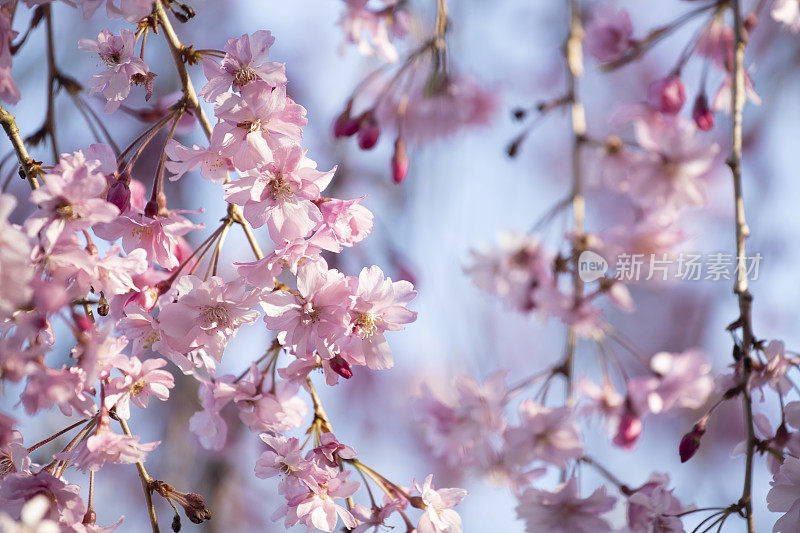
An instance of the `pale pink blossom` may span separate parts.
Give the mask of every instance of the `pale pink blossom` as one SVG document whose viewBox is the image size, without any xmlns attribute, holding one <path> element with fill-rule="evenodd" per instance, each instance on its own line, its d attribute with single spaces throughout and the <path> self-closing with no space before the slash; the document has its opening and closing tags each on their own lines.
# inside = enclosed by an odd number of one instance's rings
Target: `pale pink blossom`
<svg viewBox="0 0 800 533">
<path fill-rule="evenodd" d="M 16 310 L 29 302 L 33 295 L 33 289 L 30 284 L 34 276 L 35 270 L 31 264 L 33 245 L 30 238 L 15 224 L 10 223 L 9 218 L 17 203 L 15 198 L 6 194 L 0 194 L 0 321 L 9 319 Z"/>
<path fill-rule="evenodd" d="M 80 496 L 80 489 L 77 485 L 69 484 L 61 478 L 56 477 L 46 470 L 42 470 L 33 474 L 27 473 L 17 473 L 7 476 L 0 485 L 0 501 L 4 501 L 3 510 L 15 518 L 20 516 L 24 504 L 37 495 L 44 495 L 50 502 L 49 510 L 42 516 L 49 520 L 57 521 L 60 526 L 60 531 L 69 531 L 80 524 L 86 511 L 86 506 Z"/>
<path fill-rule="evenodd" d="M 200 168 L 201 177 L 214 182 L 224 182 L 228 177 L 229 172 L 235 170 L 233 163 L 229 158 L 224 157 L 214 150 L 194 144 L 191 148 L 184 146 L 174 139 L 170 139 L 166 145 L 165 151 L 170 160 L 165 163 L 167 170 L 173 174 L 169 179 L 174 182 L 186 173 Z M 215 145 L 216 138 L 210 142 Z"/>
<path fill-rule="evenodd" d="M 31 415 L 41 410 L 51 408 L 56 404 L 65 415 L 71 415 L 74 408 L 81 414 L 88 416 L 94 415 L 95 404 L 84 390 L 84 381 L 79 369 L 70 370 L 65 368 L 57 369 L 46 367 L 40 367 L 29 374 L 26 388 L 20 396 L 20 400 L 27 413 Z"/>
<path fill-rule="evenodd" d="M 754 369 L 751 375 L 748 385 L 749 389 L 761 389 L 764 385 L 768 385 L 780 394 L 785 395 L 792 389 L 792 383 L 786 374 L 793 366 L 792 362 L 786 356 L 785 344 L 781 341 L 777 340 L 771 340 L 764 348 L 764 355 L 766 359 L 766 363 L 759 362 L 754 362 Z"/>
<path fill-rule="evenodd" d="M 277 476 L 285 476 L 283 483 L 288 483 L 288 478 L 293 478 L 304 483 L 309 487 L 317 488 L 319 481 L 324 481 L 327 477 L 323 471 L 313 462 L 304 457 L 297 438 L 288 438 L 281 434 L 271 435 L 264 433 L 259 436 L 267 445 L 268 449 L 262 453 L 255 465 L 255 476 L 264 479 Z"/>
<path fill-rule="evenodd" d="M 137 39 L 135 33 L 127 29 L 122 29 L 119 35 L 111 34 L 108 30 L 104 30 L 98 35 L 97 40 L 81 39 L 78 45 L 81 50 L 98 53 L 99 57 L 106 66 L 107 70 L 92 77 L 88 84 L 91 90 L 91 94 L 101 94 L 107 101 L 105 112 L 110 113 L 116 110 L 119 106 L 129 95 L 131 84 L 145 84 L 147 91 L 146 100 L 152 95 L 152 79 L 154 75 L 150 73 L 147 64 L 137 56 L 135 49 Z"/>
<path fill-rule="evenodd" d="M 254 432 L 273 431 L 288 431 L 301 426 L 308 409 L 306 402 L 297 395 L 298 389 L 298 384 L 284 381 L 278 381 L 273 392 L 258 392 L 251 398 L 242 398 L 242 401 L 236 401 L 240 419 Z"/>
<path fill-rule="evenodd" d="M 225 55 L 220 64 L 210 58 L 203 58 L 203 70 L 208 82 L 199 93 L 207 102 L 215 102 L 219 96 L 232 88 L 236 91 L 241 91 L 244 86 L 255 83 L 263 82 L 262 90 L 267 91 L 272 88 L 286 83 L 285 68 L 283 64 L 272 62 L 265 62 L 269 54 L 269 49 L 275 40 L 270 31 L 260 30 L 250 34 L 246 34 L 237 39 L 229 39 L 224 47 Z"/>
<path fill-rule="evenodd" d="M 711 367 L 705 354 L 700 349 L 691 349 L 681 353 L 659 352 L 650 359 L 650 366 L 654 376 L 632 378 L 628 383 L 629 393 L 640 412 L 662 413 L 676 407 L 698 409 L 704 404 L 715 387 L 711 375 Z"/>
<path fill-rule="evenodd" d="M 40 233 L 48 250 L 55 244 L 61 234 L 84 230 L 96 224 L 111 222 L 119 213 L 119 209 L 102 198 L 107 184 L 105 176 L 98 171 L 101 162 L 86 157 L 80 150 L 71 154 L 62 154 L 60 162 L 45 178 L 45 183 L 31 193 L 30 200 L 40 207 L 26 222 L 26 227 L 30 233 Z"/>
<path fill-rule="evenodd" d="M 628 497 L 627 526 L 625 533 L 684 533 L 681 519 L 678 515 L 687 510 L 668 488 L 669 478 L 668 474 L 654 473 L 647 482 Z"/>
<path fill-rule="evenodd" d="M 346 334 L 348 326 L 348 311 L 351 292 L 343 275 L 336 270 L 329 270 L 316 264 L 310 264 L 298 269 L 297 282 L 297 295 L 283 289 L 263 295 L 262 307 L 265 315 L 264 320 L 268 329 L 278 332 L 278 339 L 282 345 L 289 347 L 299 356 L 304 356 L 316 350 L 328 353 L 331 349 L 329 345 Z"/>
<path fill-rule="evenodd" d="M 216 136 L 220 146 L 212 145 L 222 156 L 230 158 L 238 171 L 252 170 L 273 160 L 272 151 L 283 141 L 302 141 L 302 128 L 307 124 L 306 110 L 286 96 L 286 87 L 282 86 L 263 92 L 258 86 L 248 85 L 242 90 L 241 95 L 226 92 L 218 98 L 214 114 L 221 120 L 214 128 L 219 131 Z"/>
<path fill-rule="evenodd" d="M 153 0 L 76 0 L 81 6 L 84 17 L 87 18 L 91 17 L 98 8 L 105 2 L 106 4 L 106 15 L 110 18 L 125 18 L 128 22 L 135 23 L 145 17 L 151 12 Z"/>
<path fill-rule="evenodd" d="M 393 357 L 383 334 L 387 331 L 398 331 L 403 329 L 403 325 L 416 321 L 417 313 L 408 309 L 407 306 L 417 293 L 410 282 L 403 280 L 394 282 L 389 278 L 385 278 L 380 268 L 374 265 L 368 268 L 363 268 L 357 279 L 352 281 L 353 301 L 350 311 L 350 334 L 348 342 L 342 344 L 342 356 L 351 363 L 365 365 L 374 370 L 387 369 L 393 367 Z"/>
<path fill-rule="evenodd" d="M 672 114 L 677 114 L 682 108 L 686 100 L 686 88 L 678 75 L 673 74 L 662 79 L 652 82 L 647 89 L 647 101 L 652 109 L 661 113 Z"/>
<path fill-rule="evenodd" d="M 794 533 L 797 529 L 797 525 L 800 521 L 800 459 L 790 456 L 784 460 L 779 472 L 774 475 L 773 479 L 770 483 L 772 487 L 766 497 L 768 509 L 773 512 L 784 513 L 774 525 L 772 531 L 776 533 Z"/>
<path fill-rule="evenodd" d="M 101 238 L 113 242 L 121 237 L 123 250 L 129 253 L 138 248 L 144 249 L 147 253 L 147 259 L 166 269 L 172 269 L 180 265 L 177 257 L 179 242 L 179 237 L 193 230 L 202 229 L 204 224 L 196 225 L 181 215 L 179 211 L 172 211 L 168 215 L 151 218 L 130 210 L 105 224 L 101 224 L 94 228 L 95 233 Z"/>
<path fill-rule="evenodd" d="M 373 214 L 366 208 L 359 203 L 364 197 L 352 200 L 324 199 L 318 204 L 323 220 L 311 239 L 314 244 L 326 250 L 339 253 L 345 247 L 350 247 L 366 238 L 373 228 Z"/>
<path fill-rule="evenodd" d="M 350 512 L 342 506 L 335 503 L 335 499 L 343 499 L 352 496 L 361 484 L 357 481 L 353 481 L 346 479 L 350 472 L 340 472 L 335 477 L 331 477 L 309 490 L 299 490 L 287 499 L 285 523 L 287 527 L 300 523 L 304 525 L 309 529 L 316 528 L 322 531 L 331 532 L 335 529 L 340 517 L 346 527 L 351 529 L 356 527 L 356 521 Z"/>
<path fill-rule="evenodd" d="M 582 453 L 583 449 L 577 426 L 573 420 L 571 410 L 566 407 L 547 408 L 531 399 L 519 403 L 520 425 L 511 427 L 506 430 L 504 452 L 517 464 L 524 465 L 534 460 L 546 462 L 564 468 L 570 460 L 578 458 Z"/>
<path fill-rule="evenodd" d="M 224 185 L 225 191 L 224 199 L 229 202 L 243 206 L 243 217 L 256 228 L 266 224 L 271 238 L 277 244 L 306 237 L 322 220 L 322 213 L 313 201 L 318 199 L 321 191 L 327 187 L 336 169 L 326 172 L 316 171 L 316 163 L 305 156 L 305 151 L 297 144 L 283 144 L 273 150 L 274 160 L 255 171 L 244 173 L 241 178 Z"/>
<path fill-rule="evenodd" d="M 586 52 L 603 62 L 610 62 L 621 58 L 630 48 L 633 43 L 632 37 L 633 29 L 629 13 L 623 9 L 616 10 L 611 4 L 602 4 L 595 9 L 591 19 L 586 28 L 585 42 Z"/>
<path fill-rule="evenodd" d="M 535 533 L 541 531 L 552 533 L 608 533 L 612 530 L 607 521 L 600 517 L 615 507 L 615 498 L 606 495 L 605 487 L 598 488 L 588 498 L 581 498 L 578 493 L 577 481 L 574 476 L 551 492 L 528 487 L 521 495 L 516 510 L 519 517 L 525 521 L 526 532 Z"/>
<path fill-rule="evenodd" d="M 175 385 L 174 378 L 170 372 L 161 369 L 168 363 L 162 358 L 148 359 L 143 362 L 136 357 L 122 357 L 115 361 L 115 365 L 124 375 L 112 378 L 106 387 L 106 407 L 110 408 L 116 405 L 116 414 L 127 420 L 130 416 L 130 402 L 143 409 L 147 407 L 151 395 L 162 401 L 166 401 L 169 397 L 169 390 Z"/>
<path fill-rule="evenodd" d="M 408 14 L 394 0 L 384 0 L 385 6 L 380 9 L 372 9 L 367 6 L 369 0 L 344 0 L 347 8 L 340 18 L 339 22 L 344 32 L 346 41 L 356 45 L 359 52 L 365 56 L 376 56 L 388 62 L 396 62 L 399 57 L 396 49 L 391 42 L 391 37 L 402 38 L 408 31 Z"/>
<path fill-rule="evenodd" d="M 467 494 L 466 490 L 459 488 L 434 489 L 432 484 L 433 474 L 429 474 L 421 485 L 414 479 L 414 487 L 419 494 L 425 507 L 417 525 L 417 533 L 462 533 L 462 521 L 457 512 L 452 509 L 460 503 Z"/>
<path fill-rule="evenodd" d="M 45 495 L 39 494 L 27 501 L 22 507 L 19 521 L 15 520 L 5 513 L 0 512 L 0 529 L 6 533 L 59 533 L 61 530 L 57 522 L 44 518 L 50 509 L 51 503 Z"/>
<path fill-rule="evenodd" d="M 176 301 L 163 305 L 158 318 L 162 330 L 173 342 L 172 348 L 185 353 L 201 346 L 216 360 L 221 360 L 225 346 L 230 338 L 234 336 L 241 325 L 252 323 L 258 318 L 258 312 L 253 308 L 259 300 L 260 290 L 246 290 L 244 280 L 239 279 L 227 283 L 217 276 L 211 276 L 207 282 L 193 275 L 181 276 L 175 286 L 177 293 Z"/>
</svg>

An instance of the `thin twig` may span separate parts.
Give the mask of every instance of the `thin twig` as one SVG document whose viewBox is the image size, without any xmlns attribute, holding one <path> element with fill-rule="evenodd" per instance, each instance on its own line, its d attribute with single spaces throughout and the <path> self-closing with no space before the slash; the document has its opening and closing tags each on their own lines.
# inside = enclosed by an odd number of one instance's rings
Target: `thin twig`
<svg viewBox="0 0 800 533">
<path fill-rule="evenodd" d="M 151 526 L 153 533 L 160 533 L 159 527 L 152 498 L 152 492 L 151 487 L 153 479 L 149 475 L 146 470 L 143 463 L 141 461 L 136 463 L 137 469 L 142 485 Z M 128 425 L 124 419 L 118 417 L 117 419 L 122 427 L 123 431 L 128 437 L 132 437 L 132 434 Z"/>
<path fill-rule="evenodd" d="M 15 121 L 15 117 L 0 104 L 0 121 L 16 153 L 23 172 L 32 190 L 39 189 L 39 183 L 37 177 L 37 173 L 39 166 L 30 156 L 25 146 Z"/>
</svg>

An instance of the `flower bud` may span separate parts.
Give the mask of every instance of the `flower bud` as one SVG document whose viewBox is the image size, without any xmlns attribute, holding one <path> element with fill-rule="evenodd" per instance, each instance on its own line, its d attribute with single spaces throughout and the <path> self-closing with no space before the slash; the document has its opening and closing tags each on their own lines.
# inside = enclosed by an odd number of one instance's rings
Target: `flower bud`
<svg viewBox="0 0 800 533">
<path fill-rule="evenodd" d="M 403 182 L 407 175 L 409 168 L 409 161 L 404 140 L 399 136 L 394 143 L 394 151 L 391 162 L 392 175 L 395 183 L 399 184 Z"/>
<path fill-rule="evenodd" d="M 340 355 L 336 355 L 331 359 L 329 363 L 332 370 L 342 377 L 346 379 L 350 379 L 353 375 L 353 373 L 350 364 L 344 359 Z"/>
<path fill-rule="evenodd" d="M 633 447 L 641 434 L 643 426 L 641 420 L 630 408 L 626 408 L 621 416 L 617 432 L 613 440 L 614 444 L 629 450 Z"/>
<path fill-rule="evenodd" d="M 83 518 L 82 523 L 84 525 L 95 525 L 96 521 L 96 512 L 92 509 L 88 509 L 90 510 L 87 510 Z"/>
<path fill-rule="evenodd" d="M 651 83 L 647 90 L 647 99 L 648 103 L 653 109 L 662 113 L 671 114 L 677 114 L 683 106 L 686 100 L 686 90 L 679 76 L 674 74 L 662 79 Z"/>
<path fill-rule="evenodd" d="M 686 462 L 693 457 L 699 448 L 700 444 L 700 440 L 705 431 L 705 421 L 703 420 L 695 424 L 690 432 L 683 436 L 679 445 L 679 453 L 682 464 Z"/>
<path fill-rule="evenodd" d="M 150 199 L 146 204 L 144 210 L 144 215 L 149 218 L 155 219 L 158 215 L 159 211 L 159 206 L 157 201 Z"/>
<path fill-rule="evenodd" d="M 185 502 L 184 509 L 186 515 L 193 523 L 198 524 L 211 519 L 211 512 L 206 506 L 203 497 L 195 493 L 187 493 L 184 497 Z"/>
<path fill-rule="evenodd" d="M 358 119 L 352 118 L 350 114 L 351 110 L 351 105 L 349 102 L 346 108 L 337 118 L 334 123 L 334 135 L 336 138 L 347 137 L 351 136 L 358 132 L 360 127 L 360 122 Z"/>
<path fill-rule="evenodd" d="M 372 111 L 364 113 L 361 118 L 358 134 L 358 144 L 361 149 L 366 150 L 372 149 L 378 142 L 380 135 L 380 129 Z"/>
<path fill-rule="evenodd" d="M 708 101 L 705 93 L 700 93 L 695 100 L 692 111 L 692 117 L 698 128 L 704 131 L 708 131 L 712 129 L 714 125 L 714 116 L 709 107 Z"/>
<path fill-rule="evenodd" d="M 176 513 L 173 518 L 171 526 L 173 531 L 177 533 L 181 530 L 181 524 L 180 515 Z"/>
<path fill-rule="evenodd" d="M 107 201 L 118 207 L 121 213 L 124 212 L 130 208 L 131 193 L 129 185 L 123 180 L 116 180 L 110 187 L 106 197 Z"/>
</svg>

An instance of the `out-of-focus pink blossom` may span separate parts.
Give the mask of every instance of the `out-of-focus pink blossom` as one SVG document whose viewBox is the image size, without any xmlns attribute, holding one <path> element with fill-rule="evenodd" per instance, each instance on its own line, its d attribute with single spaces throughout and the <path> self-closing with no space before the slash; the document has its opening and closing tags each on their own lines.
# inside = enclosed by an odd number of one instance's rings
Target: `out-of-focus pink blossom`
<svg viewBox="0 0 800 533">
<path fill-rule="evenodd" d="M 629 13 L 623 9 L 617 10 L 610 4 L 603 4 L 594 10 L 591 20 L 586 27 L 585 46 L 588 53 L 604 63 L 614 61 L 622 57 L 632 45 L 633 28 Z"/>
<path fill-rule="evenodd" d="M 574 476 L 551 492 L 528 487 L 519 497 L 519 503 L 516 508 L 517 514 L 525 523 L 525 532 L 534 533 L 545 531 L 552 533 L 611 533 L 611 526 L 601 516 L 615 507 L 615 498 L 606 495 L 605 487 L 598 488 L 588 498 L 579 498 L 577 481 Z"/>
</svg>

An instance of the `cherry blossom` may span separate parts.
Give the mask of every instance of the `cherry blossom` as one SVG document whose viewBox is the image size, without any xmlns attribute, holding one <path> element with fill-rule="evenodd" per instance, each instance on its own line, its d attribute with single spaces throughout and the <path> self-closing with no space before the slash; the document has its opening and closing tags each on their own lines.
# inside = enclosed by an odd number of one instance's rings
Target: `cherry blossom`
<svg viewBox="0 0 800 533">
<path fill-rule="evenodd" d="M 800 459 L 790 456 L 785 459 L 778 472 L 770 483 L 772 487 L 769 491 L 766 498 L 769 511 L 785 513 L 777 521 L 772 530 L 777 533 L 788 533 L 796 530 L 796 524 L 800 523 Z"/>
<path fill-rule="evenodd" d="M 623 9 L 617 10 L 610 4 L 603 4 L 594 10 L 591 20 L 586 28 L 585 46 L 588 53 L 604 63 L 616 60 L 623 56 L 632 44 L 633 27 L 628 12 Z"/>
<path fill-rule="evenodd" d="M 118 109 L 120 105 L 129 95 L 131 84 L 145 85 L 147 90 L 146 98 L 148 101 L 153 92 L 152 81 L 154 74 L 150 73 L 147 64 L 140 58 L 135 56 L 136 35 L 128 29 L 122 29 L 118 35 L 111 34 L 108 30 L 104 30 L 98 35 L 97 40 L 83 39 L 79 40 L 79 48 L 85 51 L 97 53 L 102 61 L 107 67 L 106 71 L 92 77 L 89 83 L 92 94 L 101 94 L 107 101 L 105 112 L 110 113 Z"/>
<path fill-rule="evenodd" d="M 207 102 L 215 102 L 217 98 L 231 88 L 238 91 L 248 84 L 260 81 L 266 84 L 266 90 L 286 83 L 285 68 L 281 63 L 264 63 L 275 40 L 269 31 L 261 30 L 249 35 L 247 33 L 238 39 L 229 39 L 224 48 L 226 53 L 220 64 L 209 58 L 203 59 L 203 68 L 205 76 L 209 81 L 199 93 Z"/>
<path fill-rule="evenodd" d="M 615 508 L 615 498 L 606 495 L 605 487 L 597 488 L 588 498 L 581 498 L 578 493 L 577 481 L 574 477 L 560 485 L 552 492 L 531 488 L 526 489 L 519 498 L 520 502 L 516 509 L 519 517 L 525 521 L 526 531 L 532 533 L 543 530 L 554 533 L 608 533 L 612 530 L 607 521 L 600 516 Z"/>
<path fill-rule="evenodd" d="M 686 510 L 677 498 L 672 495 L 672 491 L 667 489 L 670 477 L 666 474 L 654 473 L 647 482 L 628 497 L 627 524 L 627 531 L 631 533 L 647 533 L 655 531 L 666 533 L 683 533 L 684 531 L 679 514 Z"/>
<path fill-rule="evenodd" d="M 135 357 L 120 357 L 114 364 L 125 375 L 111 379 L 106 389 L 106 406 L 110 408 L 115 405 L 117 415 L 126 419 L 130 417 L 130 401 L 144 410 L 147 406 L 151 395 L 165 402 L 169 396 L 169 391 L 174 385 L 174 379 L 171 373 L 165 370 L 161 370 L 168 362 L 162 358 L 148 359 L 143 362 Z"/>
<path fill-rule="evenodd" d="M 520 426 L 510 426 L 505 433 L 506 442 L 504 451 L 518 464 L 523 465 L 533 460 L 543 461 L 561 467 L 565 466 L 569 460 L 577 458 L 581 454 L 583 449 L 576 424 L 572 420 L 570 411 L 567 407 L 551 408 L 545 407 L 528 398 L 519 404 Z"/>
</svg>

